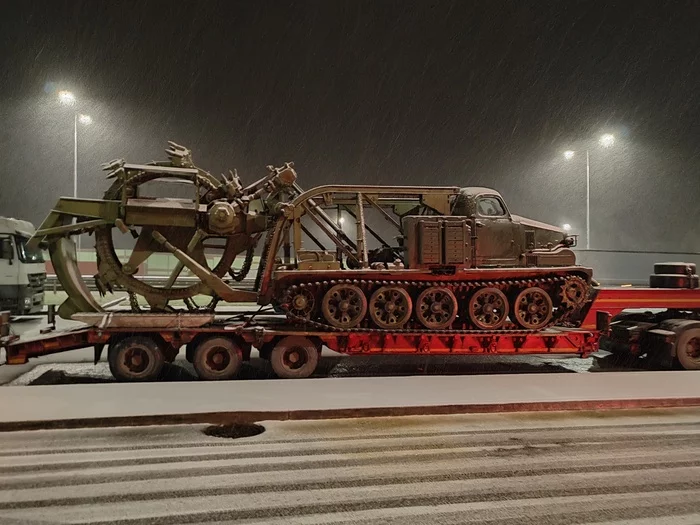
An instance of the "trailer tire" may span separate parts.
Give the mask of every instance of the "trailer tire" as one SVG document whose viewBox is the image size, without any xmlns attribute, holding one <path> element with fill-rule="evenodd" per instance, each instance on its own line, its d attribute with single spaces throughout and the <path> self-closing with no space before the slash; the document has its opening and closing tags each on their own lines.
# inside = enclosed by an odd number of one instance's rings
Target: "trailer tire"
<svg viewBox="0 0 700 525">
<path fill-rule="evenodd" d="M 231 338 L 219 336 L 213 336 L 199 340 L 193 354 L 193 366 L 199 378 L 205 380 L 227 380 L 234 379 L 238 374 L 241 368 L 243 360 L 243 352 L 240 344 Z"/>
<path fill-rule="evenodd" d="M 695 289 L 700 287 L 700 278 L 696 275 L 659 274 L 659 275 L 650 275 L 650 287 L 653 288 L 684 289 Z"/>
<path fill-rule="evenodd" d="M 676 357 L 681 366 L 687 370 L 700 370 L 700 328 L 693 328 L 683 331 L 678 340 L 676 346 Z"/>
<path fill-rule="evenodd" d="M 109 346 L 108 359 L 110 370 L 115 379 L 120 382 L 145 382 L 154 381 L 159 378 L 165 362 L 165 357 L 160 342 L 151 337 L 140 335 L 122 338 Z"/>
<path fill-rule="evenodd" d="M 300 378 L 306 378 L 313 374 L 318 364 L 319 356 L 319 350 L 316 344 L 308 338 L 299 336 L 288 336 L 279 341 L 270 354 L 270 362 L 273 369 L 278 377 L 287 379 Z"/>
<path fill-rule="evenodd" d="M 664 263 L 654 263 L 654 274 L 659 275 L 665 274 L 668 275 L 680 275 L 684 276 L 690 274 L 697 274 L 697 265 L 693 263 L 677 262 L 666 262 Z"/>
</svg>

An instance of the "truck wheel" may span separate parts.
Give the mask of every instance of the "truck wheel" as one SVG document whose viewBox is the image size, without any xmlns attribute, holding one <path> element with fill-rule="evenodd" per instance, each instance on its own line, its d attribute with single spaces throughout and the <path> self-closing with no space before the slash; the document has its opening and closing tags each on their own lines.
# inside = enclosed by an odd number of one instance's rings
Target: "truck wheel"
<svg viewBox="0 0 700 525">
<path fill-rule="evenodd" d="M 115 379 L 121 382 L 132 381 L 145 382 L 157 380 L 164 366 L 165 358 L 159 343 L 151 337 L 145 336 L 131 336 L 120 340 L 114 344 L 110 344 L 108 352 L 108 359 L 110 370 Z"/>
<path fill-rule="evenodd" d="M 315 370 L 318 364 L 319 356 L 319 351 L 316 345 L 312 341 L 305 337 L 297 336 L 288 336 L 279 341 L 270 354 L 270 362 L 273 369 L 277 376 L 281 378 L 305 378 L 310 376 Z"/>
<path fill-rule="evenodd" d="M 676 345 L 676 357 L 683 368 L 687 370 L 700 370 L 700 328 L 695 328 L 684 331 L 680 336 Z"/>
<path fill-rule="evenodd" d="M 226 337 L 217 336 L 213 336 L 200 341 L 194 351 L 193 358 L 193 365 L 199 378 L 205 380 L 227 380 L 235 378 L 239 374 L 243 359 L 243 354 L 240 345 L 235 341 Z"/>
</svg>

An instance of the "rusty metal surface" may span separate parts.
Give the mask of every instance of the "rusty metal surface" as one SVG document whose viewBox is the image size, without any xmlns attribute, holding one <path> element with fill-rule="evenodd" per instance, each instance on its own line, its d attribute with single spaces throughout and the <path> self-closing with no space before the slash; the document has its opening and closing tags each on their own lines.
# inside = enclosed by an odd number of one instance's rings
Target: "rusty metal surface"
<svg viewBox="0 0 700 525">
<path fill-rule="evenodd" d="M 183 300 L 188 307 L 197 308 L 191 300 L 196 294 L 212 295 L 211 308 L 221 299 L 232 301 L 256 300 L 257 294 L 246 290 L 238 293 L 220 279 L 229 273 L 235 256 L 254 247 L 260 237 L 283 211 L 279 206 L 298 193 L 292 188 L 297 176 L 289 163 L 280 168 L 269 168 L 269 174 L 245 188 L 236 175 L 219 180 L 194 165 L 190 150 L 170 142 L 169 160 L 146 164 L 132 164 L 118 160 L 103 166 L 113 183 L 102 200 L 74 199 L 61 199 L 35 236 L 32 242 L 47 242 L 51 248 L 62 243 L 63 235 L 84 232 L 95 233 L 98 270 L 96 281 L 101 292 L 106 293 L 118 288 L 143 296 L 153 310 L 166 310 L 170 301 Z M 174 252 L 182 264 L 175 272 L 186 266 L 202 279 L 199 284 L 183 286 L 177 282 L 177 275 L 168 280 L 165 287 L 153 286 L 138 282 L 133 276 L 150 255 L 172 246 L 181 252 Z M 69 297 L 58 313 L 67 319 L 74 312 L 99 310 L 90 299 L 80 274 L 64 270 L 59 277 Z M 156 198 L 141 198 L 142 185 L 154 181 L 175 181 L 190 185 L 193 195 L 191 199 Z M 129 231 L 137 240 L 127 264 L 116 256 L 112 236 L 115 230 L 120 236 Z M 66 251 L 54 250 L 56 268 L 69 267 L 71 260 Z M 219 251 L 218 261 L 213 268 L 208 267 L 204 253 L 204 248 Z M 226 241 L 215 246 L 206 241 L 221 239 Z M 75 227 L 69 224 L 74 216 L 79 219 Z M 246 276 L 235 272 L 235 279 L 240 280 Z M 154 243 L 155 237 L 164 242 Z"/>
<path fill-rule="evenodd" d="M 144 313 L 137 314 L 133 313 L 79 313 L 72 316 L 73 320 L 82 322 L 94 327 L 102 329 L 125 328 L 132 328 L 136 330 L 179 330 L 197 328 L 212 324 L 216 318 L 213 313 L 164 314 Z"/>
<path fill-rule="evenodd" d="M 329 289 L 323 297 L 322 304 L 322 312 L 324 317 L 329 324 L 336 328 L 343 329 L 353 328 L 359 325 L 366 313 L 367 309 L 367 300 L 362 290 L 358 287 L 352 284 L 338 284 Z"/>
<path fill-rule="evenodd" d="M 74 312 L 98 312 L 102 310 L 83 280 L 78 265 L 75 244 L 70 238 L 62 237 L 51 244 L 49 248 L 50 257 L 57 276 L 60 280 L 68 297 L 60 306 L 58 312 L 61 317 L 68 319 Z"/>
<path fill-rule="evenodd" d="M 506 323 L 509 312 L 509 308 L 507 299 L 505 295 L 500 289 L 492 287 L 488 287 L 477 290 L 472 296 L 469 301 L 468 308 L 468 312 L 470 320 L 477 328 L 484 330 L 498 330 Z"/>
</svg>

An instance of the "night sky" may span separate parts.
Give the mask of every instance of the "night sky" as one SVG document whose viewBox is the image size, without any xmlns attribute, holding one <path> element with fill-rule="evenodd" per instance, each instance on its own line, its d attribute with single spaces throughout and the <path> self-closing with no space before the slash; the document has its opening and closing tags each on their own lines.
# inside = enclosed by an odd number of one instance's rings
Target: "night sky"
<svg viewBox="0 0 700 525">
<path fill-rule="evenodd" d="M 262 175 L 265 165 L 294 160 L 304 188 L 328 182 L 352 183 L 488 185 L 500 190 L 515 213 L 557 224 L 570 223 L 579 234 L 585 231 L 585 148 L 590 147 L 592 190 L 592 248 L 700 251 L 700 2 L 626 1 L 433 1 L 195 2 L 173 1 L 0 1 L 0 154 L 0 213 L 40 222 L 60 195 L 72 195 L 73 112 L 57 104 L 56 89 L 71 89 L 78 99 L 77 111 L 93 116 L 93 125 L 79 128 L 79 195 L 97 198 L 107 186 L 98 164 L 121 156 L 135 163 L 161 158 L 168 138 L 193 148 L 197 164 L 215 173 L 235 167 L 246 182 Z M 618 140 L 606 151 L 595 140 L 603 133 L 613 133 Z M 562 156 L 567 149 L 578 151 L 570 162 Z"/>
</svg>

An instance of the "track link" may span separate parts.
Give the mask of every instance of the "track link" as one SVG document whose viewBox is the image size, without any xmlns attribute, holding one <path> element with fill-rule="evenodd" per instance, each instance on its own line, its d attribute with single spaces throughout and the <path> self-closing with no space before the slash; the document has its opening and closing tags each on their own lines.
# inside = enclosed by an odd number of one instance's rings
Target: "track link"
<svg viewBox="0 0 700 525">
<path fill-rule="evenodd" d="M 318 304 L 330 287 L 339 284 L 359 286 L 368 298 L 373 290 L 382 286 L 396 286 L 416 292 L 431 287 L 449 288 L 457 297 L 459 302 L 463 303 L 466 296 L 471 292 L 480 288 L 491 287 L 503 290 L 521 289 L 536 286 L 551 290 L 563 284 L 570 276 L 555 276 L 539 279 L 505 279 L 490 281 L 459 281 L 455 282 L 399 280 L 354 280 L 350 279 L 317 281 L 294 284 L 285 289 L 282 295 L 283 301 L 279 306 L 291 322 L 318 330 L 354 333 L 379 333 L 390 334 L 425 333 L 451 335 L 484 333 L 484 330 L 470 329 L 448 329 L 430 330 L 419 325 L 408 328 L 384 329 L 373 326 L 361 326 L 345 329 L 340 329 L 327 323 L 297 315 L 290 311 L 291 300 L 302 288 L 311 290 Z M 537 330 L 501 328 L 493 331 L 505 335 L 524 335 L 534 333 L 558 324 L 565 324 L 576 310 L 566 308 L 566 305 L 560 305 L 547 325 Z M 371 322 L 368 316 L 361 323 L 365 325 Z M 554 298 L 554 293 L 549 294 Z"/>
</svg>

